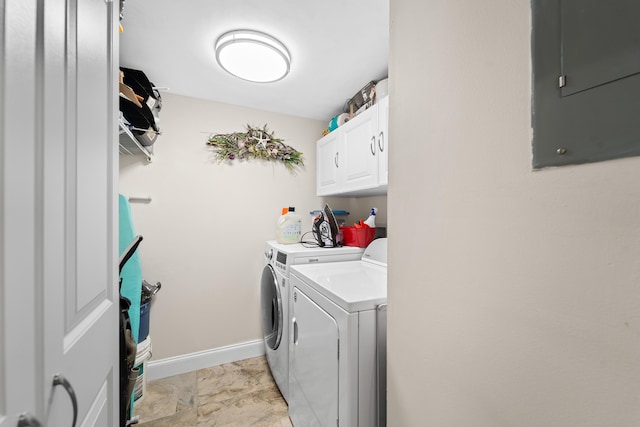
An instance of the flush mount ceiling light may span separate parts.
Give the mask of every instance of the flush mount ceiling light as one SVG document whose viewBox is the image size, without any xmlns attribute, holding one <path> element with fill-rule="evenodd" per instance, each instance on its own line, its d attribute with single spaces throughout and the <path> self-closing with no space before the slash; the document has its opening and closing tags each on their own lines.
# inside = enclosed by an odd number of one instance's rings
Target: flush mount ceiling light
<svg viewBox="0 0 640 427">
<path fill-rule="evenodd" d="M 253 82 L 265 83 L 278 81 L 287 75 L 290 69 L 290 54 L 284 45 L 276 39 L 266 34 L 250 30 L 235 30 L 226 33 L 219 37 L 215 44 L 216 60 L 224 70 L 241 79 Z"/>
</svg>

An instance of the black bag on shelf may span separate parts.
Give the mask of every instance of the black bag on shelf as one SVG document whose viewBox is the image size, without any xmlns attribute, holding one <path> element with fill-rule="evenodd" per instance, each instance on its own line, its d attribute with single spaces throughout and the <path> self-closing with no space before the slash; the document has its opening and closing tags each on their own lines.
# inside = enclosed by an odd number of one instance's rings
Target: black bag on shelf
<svg viewBox="0 0 640 427">
<path fill-rule="evenodd" d="M 154 88 L 154 84 L 150 82 L 146 75 L 143 71 L 122 67 L 119 68 L 124 74 L 123 82 L 134 90 L 134 92 L 144 98 L 144 101 L 152 111 L 160 111 L 162 104 L 160 92 Z"/>
<path fill-rule="evenodd" d="M 120 110 L 128 123 L 131 131 L 138 141 L 144 146 L 149 146 L 154 143 L 159 133 L 159 128 L 156 123 L 154 116 L 146 103 L 141 103 L 141 107 L 136 106 L 132 101 L 120 95 Z"/>
</svg>

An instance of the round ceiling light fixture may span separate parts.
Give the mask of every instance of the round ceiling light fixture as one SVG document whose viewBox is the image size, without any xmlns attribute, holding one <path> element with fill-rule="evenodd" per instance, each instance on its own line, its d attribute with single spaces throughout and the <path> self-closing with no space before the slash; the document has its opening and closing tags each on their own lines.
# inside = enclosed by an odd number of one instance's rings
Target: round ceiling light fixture
<svg viewBox="0 0 640 427">
<path fill-rule="evenodd" d="M 253 82 L 265 83 L 278 81 L 286 76 L 290 70 L 291 57 L 286 47 L 279 41 L 271 36 L 257 31 L 247 30 L 235 30 L 226 33 L 219 37 L 215 44 L 216 60 L 224 70 L 241 79 Z"/>
</svg>

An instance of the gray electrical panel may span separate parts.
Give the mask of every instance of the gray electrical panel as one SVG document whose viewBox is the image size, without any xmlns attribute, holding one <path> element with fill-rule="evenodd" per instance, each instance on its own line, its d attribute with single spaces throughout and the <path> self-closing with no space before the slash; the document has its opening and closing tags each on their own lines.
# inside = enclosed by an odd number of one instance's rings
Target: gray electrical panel
<svg viewBox="0 0 640 427">
<path fill-rule="evenodd" d="M 533 168 L 591 162 L 640 155 L 640 0 L 533 0 L 532 58 L 533 62 Z"/>
</svg>

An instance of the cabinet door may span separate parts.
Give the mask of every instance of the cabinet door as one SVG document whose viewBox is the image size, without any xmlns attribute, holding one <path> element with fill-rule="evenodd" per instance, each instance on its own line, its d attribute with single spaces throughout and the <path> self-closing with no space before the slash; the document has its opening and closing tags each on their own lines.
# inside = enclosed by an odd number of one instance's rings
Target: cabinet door
<svg viewBox="0 0 640 427">
<path fill-rule="evenodd" d="M 341 159 L 338 151 L 339 139 L 340 133 L 336 130 L 319 140 L 317 144 L 317 196 L 329 195 L 338 192 L 340 165 Z"/>
<path fill-rule="evenodd" d="M 377 145 L 378 123 L 378 108 L 377 104 L 365 111 L 339 129 L 341 131 L 342 139 L 339 154 L 341 158 L 340 166 L 344 168 L 343 172 L 344 182 L 342 188 L 345 192 L 350 191 L 370 189 L 378 186 L 378 149 Z"/>
<path fill-rule="evenodd" d="M 378 134 L 377 138 L 378 160 L 378 174 L 379 178 L 378 183 L 382 186 L 388 184 L 388 150 L 389 144 L 388 131 L 389 109 L 389 97 L 387 96 L 382 98 L 378 99 Z"/>
</svg>

